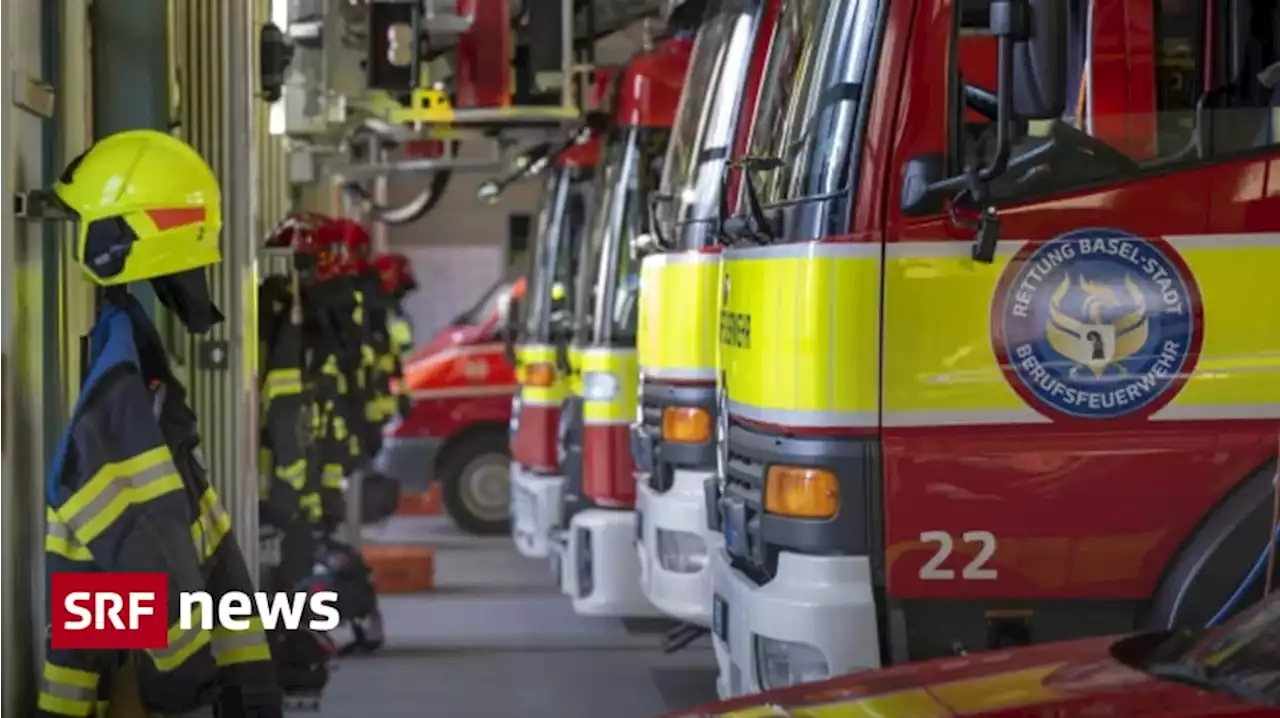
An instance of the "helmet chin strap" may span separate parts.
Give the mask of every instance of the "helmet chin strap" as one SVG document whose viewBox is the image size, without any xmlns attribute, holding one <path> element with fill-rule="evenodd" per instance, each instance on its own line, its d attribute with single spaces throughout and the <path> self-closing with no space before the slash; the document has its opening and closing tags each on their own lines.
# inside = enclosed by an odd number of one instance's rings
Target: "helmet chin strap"
<svg viewBox="0 0 1280 718">
<path fill-rule="evenodd" d="M 223 321 L 224 317 L 211 299 L 204 269 L 198 268 L 175 274 L 153 278 L 151 282 L 159 300 L 178 317 L 188 331 L 194 334 L 204 334 L 217 324 Z"/>
</svg>

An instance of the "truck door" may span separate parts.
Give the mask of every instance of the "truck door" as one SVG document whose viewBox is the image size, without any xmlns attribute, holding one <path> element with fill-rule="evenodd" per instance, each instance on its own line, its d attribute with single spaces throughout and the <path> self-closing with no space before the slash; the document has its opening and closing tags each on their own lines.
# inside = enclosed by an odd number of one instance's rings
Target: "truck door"
<svg viewBox="0 0 1280 718">
<path fill-rule="evenodd" d="M 1069 105 L 1063 119 L 1026 129 L 1015 141 L 1013 166 L 992 188 L 1002 223 L 996 258 L 989 264 L 970 259 L 970 233 L 946 214 L 903 216 L 887 237 L 883 353 L 883 430 L 888 594 L 895 599 L 1090 599 L 1093 631 L 1124 629 L 1154 590 L 1179 546 L 1229 490 L 1274 457 L 1280 404 L 1280 329 L 1280 295 L 1274 281 L 1280 261 L 1280 176 L 1269 173 L 1280 157 L 1270 100 L 1257 86 L 1277 60 L 1274 4 L 1154 0 L 1078 1 L 1073 8 L 1074 87 L 1091 94 L 1082 123 Z M 954 175 L 982 141 L 941 115 L 962 117 L 955 54 L 947 44 L 923 40 L 932 25 L 919 13 L 909 54 L 899 117 L 890 126 L 915 128 L 895 138 L 895 165 L 941 151 Z M 1118 46 L 1155 48 L 1153 68 L 1138 59 L 1104 73 Z M 1028 150 L 1054 143 L 1044 159 L 1018 164 Z M 950 96 L 951 112 L 935 112 Z"/>
</svg>

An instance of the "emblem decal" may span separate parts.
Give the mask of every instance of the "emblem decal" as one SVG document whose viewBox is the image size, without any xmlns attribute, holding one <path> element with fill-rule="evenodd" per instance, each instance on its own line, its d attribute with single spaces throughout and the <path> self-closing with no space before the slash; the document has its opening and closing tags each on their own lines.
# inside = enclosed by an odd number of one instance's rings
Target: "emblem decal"
<svg viewBox="0 0 1280 718">
<path fill-rule="evenodd" d="M 1076 230 L 1029 248 L 1022 261 L 1011 264 L 996 294 L 992 320 L 995 350 L 1016 390 L 1041 412 L 1087 419 L 1113 419 L 1155 409 L 1172 398 L 1194 366 L 1200 345 L 1200 297 L 1192 276 L 1174 250 L 1161 240 L 1150 241 L 1116 229 L 1095 228 Z"/>
</svg>

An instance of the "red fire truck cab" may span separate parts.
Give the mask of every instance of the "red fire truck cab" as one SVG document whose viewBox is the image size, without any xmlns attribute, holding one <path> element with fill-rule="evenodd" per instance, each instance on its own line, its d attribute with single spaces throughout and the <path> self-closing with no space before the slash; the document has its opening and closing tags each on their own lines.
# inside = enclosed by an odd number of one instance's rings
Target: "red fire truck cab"
<svg viewBox="0 0 1280 718">
<path fill-rule="evenodd" d="M 743 695 L 907 661 L 1134 630 L 1216 624 L 1264 592 L 1258 566 L 1274 535 L 1280 406 L 1280 182 L 1270 174 L 1280 161 L 1280 20 L 1273 4 L 1203 0 L 817 0 L 784 4 L 754 118 L 741 206 L 723 228 L 719 395 L 721 471 L 706 488 L 725 547 L 711 556 L 713 633 L 722 695 Z M 999 57 L 993 85 L 968 66 L 967 40 L 976 34 L 994 38 Z"/>
</svg>

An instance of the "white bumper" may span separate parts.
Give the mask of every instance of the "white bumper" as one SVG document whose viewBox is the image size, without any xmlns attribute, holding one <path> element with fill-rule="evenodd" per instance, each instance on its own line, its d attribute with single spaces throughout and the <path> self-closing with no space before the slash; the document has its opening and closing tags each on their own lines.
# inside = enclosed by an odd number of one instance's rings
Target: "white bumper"
<svg viewBox="0 0 1280 718">
<path fill-rule="evenodd" d="M 880 667 L 880 656 L 870 562 L 866 557 L 821 557 L 782 552 L 775 579 L 760 587 L 731 566 L 724 550 L 716 550 L 711 559 L 713 595 L 723 600 L 726 642 L 713 630 L 713 643 L 718 669 L 717 690 L 723 700 L 785 686 L 766 684 L 761 675 L 757 637 L 796 644 L 798 653 L 820 654 L 830 677 Z M 713 623 L 717 629 L 722 622 L 713 615 Z M 809 676 L 804 681 L 818 680 L 824 676 Z"/>
<path fill-rule="evenodd" d="M 513 540 L 519 553 L 530 558 L 547 558 L 551 550 L 552 535 L 560 521 L 565 483 L 565 477 L 539 475 L 526 471 L 516 462 L 511 463 L 511 520 Z"/>
<path fill-rule="evenodd" d="M 634 547 L 635 525 L 635 511 L 624 510 L 587 509 L 574 516 L 561 544 L 563 552 L 559 560 L 559 569 L 562 575 L 561 588 L 571 598 L 575 612 L 584 616 L 639 617 L 657 616 L 661 613 L 651 605 L 641 592 L 639 582 L 639 565 Z"/>
<path fill-rule="evenodd" d="M 675 470 L 673 487 L 665 493 L 657 493 L 644 481 L 637 486 L 637 512 L 641 517 L 641 535 L 636 543 L 642 592 L 651 603 L 665 614 L 695 625 L 709 626 L 711 614 L 711 577 L 710 558 L 723 544 L 723 536 L 707 529 L 704 480 L 714 476 L 713 472 Z"/>
</svg>

